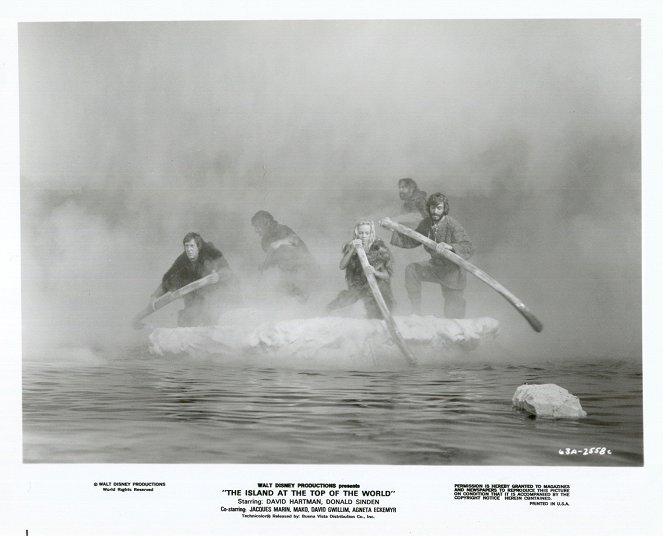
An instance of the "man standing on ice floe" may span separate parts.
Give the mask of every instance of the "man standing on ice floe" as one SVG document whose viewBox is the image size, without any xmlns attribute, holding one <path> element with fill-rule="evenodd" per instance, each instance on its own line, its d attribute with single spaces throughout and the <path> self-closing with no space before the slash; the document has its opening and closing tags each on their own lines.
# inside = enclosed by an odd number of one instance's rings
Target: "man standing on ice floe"
<svg viewBox="0 0 663 536">
<path fill-rule="evenodd" d="M 346 272 L 347 289 L 341 291 L 338 295 L 327 307 L 327 312 L 354 304 L 359 300 L 363 301 L 366 309 L 368 318 L 383 318 L 380 310 L 371 291 L 355 247 L 359 244 L 363 245 L 366 255 L 387 308 L 391 310 L 394 301 L 390 283 L 390 279 L 393 272 L 393 262 L 391 253 L 385 243 L 380 239 L 376 239 L 375 234 L 374 223 L 369 220 L 362 220 L 356 224 L 353 235 L 353 240 L 343 246 L 343 256 L 338 267 Z"/>
<path fill-rule="evenodd" d="M 435 250 L 425 247 L 426 251 L 431 255 L 431 259 L 427 261 L 415 262 L 408 265 L 405 272 L 405 287 L 412 306 L 412 313 L 421 314 L 421 302 L 422 282 L 432 282 L 440 285 L 444 299 L 444 313 L 447 318 L 464 318 L 466 305 L 463 293 L 466 284 L 466 273 L 459 267 L 438 253 L 444 249 L 448 249 L 465 259 L 469 259 L 474 251 L 473 245 L 464 229 L 456 220 L 449 216 L 449 202 L 445 195 L 439 192 L 430 195 L 426 203 L 427 215 L 416 228 L 417 232 L 435 241 L 438 245 Z M 400 233 L 394 233 L 391 244 L 408 249 L 421 245 L 421 243 Z"/>
<path fill-rule="evenodd" d="M 261 246 L 266 255 L 264 260 L 258 268 L 261 272 L 273 267 L 277 267 L 281 275 L 280 288 L 286 294 L 295 298 L 301 302 L 305 302 L 309 298 L 317 271 L 317 264 L 304 242 L 292 229 L 285 225 L 278 223 L 268 211 L 260 210 L 252 217 L 251 222 L 256 232 L 261 238 Z"/>
<path fill-rule="evenodd" d="M 225 308 L 240 304 L 239 283 L 223 255 L 211 242 L 205 242 L 199 234 L 190 232 L 183 239 L 184 252 L 178 257 L 170 268 L 164 275 L 160 284 L 152 295 L 152 302 L 167 292 L 171 292 L 210 274 L 217 274 L 213 279 L 213 283 L 187 294 L 183 298 L 186 307 L 178 312 L 178 327 L 193 326 L 214 325 Z"/>
</svg>

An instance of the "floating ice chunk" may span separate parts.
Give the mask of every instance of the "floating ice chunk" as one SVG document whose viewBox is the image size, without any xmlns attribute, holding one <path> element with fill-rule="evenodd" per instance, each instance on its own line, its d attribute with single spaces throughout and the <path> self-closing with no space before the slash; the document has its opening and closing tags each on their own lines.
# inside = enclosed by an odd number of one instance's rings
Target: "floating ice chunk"
<svg viewBox="0 0 663 536">
<path fill-rule="evenodd" d="M 514 406 L 537 416 L 557 418 L 579 418 L 584 417 L 588 414 L 582 409 L 579 398 L 571 394 L 566 389 L 554 384 L 526 384 L 518 387 L 513 395 L 512 402 Z"/>
<path fill-rule="evenodd" d="M 213 355 L 260 358 L 270 362 L 278 361 L 333 364 L 341 367 L 383 364 L 388 362 L 403 363 L 403 357 L 391 337 L 383 320 L 362 318 L 326 317 L 303 318 L 274 321 L 266 319 L 257 312 L 242 310 L 222 318 L 218 326 L 182 328 L 157 328 L 149 336 L 151 352 L 158 355 L 174 354 Z M 454 320 L 413 315 L 408 317 L 395 317 L 399 330 L 420 363 L 435 363 L 446 358 L 464 357 L 483 343 L 496 338 L 500 323 L 489 317 Z"/>
</svg>

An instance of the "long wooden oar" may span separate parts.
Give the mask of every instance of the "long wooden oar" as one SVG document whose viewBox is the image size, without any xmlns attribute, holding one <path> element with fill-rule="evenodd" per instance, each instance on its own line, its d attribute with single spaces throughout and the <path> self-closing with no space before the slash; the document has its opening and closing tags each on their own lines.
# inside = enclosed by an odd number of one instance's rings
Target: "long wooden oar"
<svg viewBox="0 0 663 536">
<path fill-rule="evenodd" d="M 172 292 L 168 292 L 160 297 L 136 314 L 132 322 L 134 329 L 141 329 L 143 326 L 141 320 L 166 305 L 192 292 L 208 285 L 213 284 L 214 274 L 210 274 L 204 277 L 186 285 Z M 215 274 L 220 278 L 216 280 L 221 281 L 224 277 L 220 274 Z"/>
<path fill-rule="evenodd" d="M 407 360 L 410 365 L 416 364 L 416 360 L 401 334 L 388 308 L 380 291 L 374 275 L 370 269 L 370 264 L 368 260 L 364 249 L 362 245 L 356 245 L 355 249 L 359 258 L 370 288 L 385 321 L 389 332 L 395 342 Z"/>
<path fill-rule="evenodd" d="M 515 307 L 518 311 L 527 321 L 534 330 L 538 332 L 542 331 L 543 325 L 539 319 L 534 315 L 524 303 L 507 289 L 489 275 L 450 250 L 444 249 L 440 254 L 449 260 L 472 274 L 492 288 L 500 294 Z M 388 218 L 385 218 L 378 223 L 384 227 L 393 231 L 396 231 L 413 239 L 432 249 L 436 249 L 437 243 L 414 230 L 393 221 Z"/>
</svg>

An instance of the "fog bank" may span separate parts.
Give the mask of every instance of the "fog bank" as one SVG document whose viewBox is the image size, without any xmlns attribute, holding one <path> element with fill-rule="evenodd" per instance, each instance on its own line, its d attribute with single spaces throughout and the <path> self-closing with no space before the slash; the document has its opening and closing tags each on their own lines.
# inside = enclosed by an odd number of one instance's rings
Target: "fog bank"
<svg viewBox="0 0 663 536">
<path fill-rule="evenodd" d="M 249 219 L 258 209 L 268 210 L 302 237 L 321 264 L 319 292 L 301 312 L 314 317 L 345 283 L 337 261 L 357 219 L 398 213 L 397 179 L 409 175 L 427 192 L 444 191 L 451 199 L 451 215 L 461 222 L 477 246 L 473 261 L 521 298 L 544 322 L 544 331 L 537 335 L 506 301 L 470 275 L 466 293 L 469 316 L 492 316 L 502 323 L 501 341 L 509 350 L 539 357 L 577 356 L 641 357 L 640 28 L 635 20 L 521 21 L 353 21 L 21 24 L 19 29 L 23 320 L 25 350 L 63 345 L 117 347 L 144 341 L 145 333 L 131 331 L 130 323 L 181 249 L 181 239 L 189 231 L 197 231 L 221 249 L 241 278 L 248 305 L 271 303 L 267 280 L 256 271 L 263 255 Z M 401 278 L 405 263 L 429 257 L 422 251 L 394 251 L 398 266 L 392 285 L 400 307 L 408 309 Z M 441 313 L 439 288 L 424 284 L 427 311 Z M 174 303 L 154 320 L 172 323 L 177 307 Z"/>
</svg>

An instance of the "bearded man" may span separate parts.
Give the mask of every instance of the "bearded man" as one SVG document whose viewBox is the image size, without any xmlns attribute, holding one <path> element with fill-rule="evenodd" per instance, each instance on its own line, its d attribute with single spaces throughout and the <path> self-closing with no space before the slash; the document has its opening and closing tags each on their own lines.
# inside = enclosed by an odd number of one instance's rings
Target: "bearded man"
<svg viewBox="0 0 663 536">
<path fill-rule="evenodd" d="M 449 202 L 445 195 L 439 192 L 431 195 L 426 202 L 426 216 L 417 226 L 416 231 L 439 244 L 433 249 L 423 246 L 431 256 L 430 260 L 412 263 L 407 266 L 405 272 L 405 286 L 414 314 L 421 314 L 421 303 L 422 281 L 440 284 L 444 301 L 444 313 L 447 318 L 464 318 L 466 306 L 463 291 L 466 285 L 466 274 L 461 268 L 444 257 L 441 253 L 445 248 L 468 260 L 474 252 L 474 247 L 463 227 L 449 215 Z M 400 233 L 394 233 L 391 243 L 398 247 L 410 249 L 421 245 L 421 243 Z"/>
</svg>

